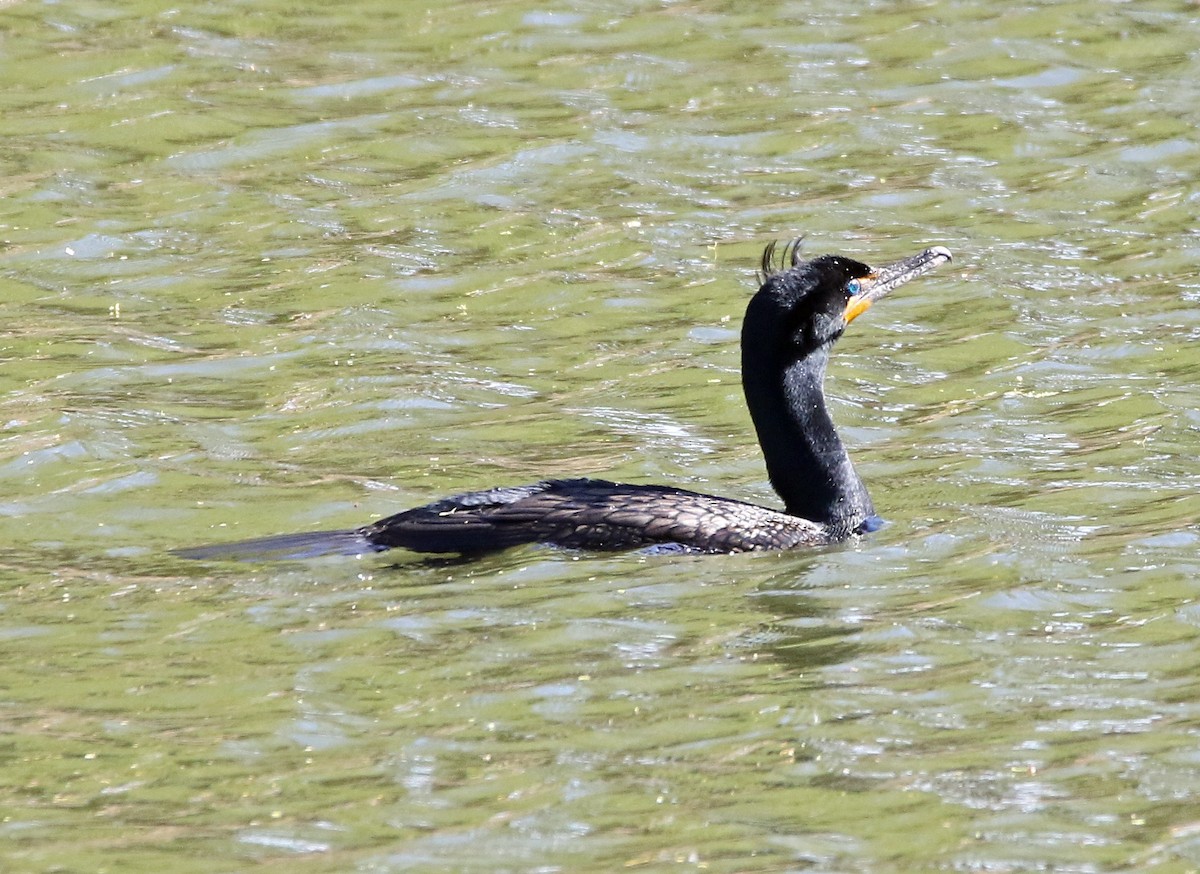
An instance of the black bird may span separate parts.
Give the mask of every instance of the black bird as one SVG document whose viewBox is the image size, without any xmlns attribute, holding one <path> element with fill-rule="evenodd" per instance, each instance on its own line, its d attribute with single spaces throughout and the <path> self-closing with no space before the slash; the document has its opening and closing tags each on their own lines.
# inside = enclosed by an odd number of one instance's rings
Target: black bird
<svg viewBox="0 0 1200 874">
<path fill-rule="evenodd" d="M 763 252 L 761 286 L 748 305 L 741 334 L 743 388 L 772 484 L 784 503 L 784 511 L 667 486 L 626 484 L 583 478 L 545 480 L 535 484 L 466 493 L 411 509 L 357 529 L 287 535 L 177 550 L 176 555 L 196 559 L 245 558 L 260 556 L 303 558 L 326 554 L 355 554 L 399 547 L 426 553 L 482 553 L 530 543 L 599 550 L 645 547 L 703 553 L 720 553 L 813 546 L 841 541 L 879 526 L 870 497 L 852 464 L 828 412 L 822 387 L 831 348 L 851 321 L 894 288 L 951 260 L 951 252 L 940 246 L 878 269 L 836 254 L 801 260 L 797 241 L 785 246 L 777 267 L 774 243 Z"/>
</svg>

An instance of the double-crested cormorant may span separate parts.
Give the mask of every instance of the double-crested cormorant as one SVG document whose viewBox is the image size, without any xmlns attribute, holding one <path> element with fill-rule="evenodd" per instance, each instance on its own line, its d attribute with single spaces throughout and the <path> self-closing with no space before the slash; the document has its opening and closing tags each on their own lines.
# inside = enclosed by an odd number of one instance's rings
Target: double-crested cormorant
<svg viewBox="0 0 1200 874">
<path fill-rule="evenodd" d="M 796 241 L 786 246 L 776 267 L 774 243 L 764 251 L 761 288 L 748 304 L 741 335 L 743 388 L 773 486 L 784 502 L 784 511 L 667 486 L 624 484 L 594 479 L 557 479 L 458 495 L 393 515 L 358 529 L 288 535 L 178 550 L 176 555 L 198 559 L 268 556 L 302 558 L 325 554 L 354 554 L 400 547 L 425 553 L 481 553 L 533 542 L 581 549 L 622 549 L 647 546 L 710 553 L 789 548 L 832 543 L 872 529 L 878 524 L 871 500 L 834 427 L 822 391 L 830 349 L 852 320 L 896 287 L 951 260 L 950 251 L 940 246 L 878 269 L 834 254 L 801 261 Z"/>
</svg>

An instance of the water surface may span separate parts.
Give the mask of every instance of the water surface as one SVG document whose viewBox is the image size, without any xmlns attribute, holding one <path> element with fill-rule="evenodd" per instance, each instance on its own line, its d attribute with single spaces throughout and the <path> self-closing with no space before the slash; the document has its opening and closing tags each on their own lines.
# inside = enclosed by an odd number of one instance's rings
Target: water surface
<svg viewBox="0 0 1200 874">
<path fill-rule="evenodd" d="M 271 864 L 299 871 L 1187 871 L 1200 867 L 1198 627 L 1200 294 L 1196 172 L 1200 118 L 1200 12 L 1185 3 L 614 3 L 280 4 L 14 3 L 4 7 L 0 422 L 2 821 L 7 871 L 230 871 Z M 360 523 L 459 490 L 574 473 L 673 484 L 761 502 L 773 501 L 738 388 L 737 331 L 763 245 L 803 233 L 809 247 L 880 263 L 940 243 L 958 260 L 872 309 L 840 343 L 828 386 L 835 415 L 888 526 L 860 543 L 813 553 L 719 557 L 594 556 L 527 548 L 468 564 L 403 557 L 210 566 L 171 559 L 172 546 Z"/>
</svg>

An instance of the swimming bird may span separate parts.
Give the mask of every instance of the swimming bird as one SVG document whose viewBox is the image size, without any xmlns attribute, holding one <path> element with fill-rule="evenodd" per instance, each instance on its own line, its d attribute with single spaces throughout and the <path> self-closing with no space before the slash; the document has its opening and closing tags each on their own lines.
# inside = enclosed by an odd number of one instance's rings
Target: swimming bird
<svg viewBox="0 0 1200 874">
<path fill-rule="evenodd" d="M 772 486 L 783 502 L 783 510 L 663 485 L 641 485 L 586 478 L 548 479 L 533 484 L 464 493 L 396 514 L 356 529 L 293 534 L 176 550 L 175 555 L 195 559 L 272 557 L 303 558 L 326 554 L 355 554 L 401 548 L 424 553 L 478 554 L 531 543 L 590 550 L 648 548 L 713 554 L 816 546 L 838 542 L 875 529 L 881 523 L 830 417 L 823 388 L 830 351 L 849 324 L 879 299 L 901 285 L 951 260 L 951 252 L 940 245 L 878 269 L 839 254 L 802 259 L 797 241 L 785 245 L 777 262 L 775 244 L 768 246 L 762 257 L 761 287 L 748 304 L 741 332 L 742 386 Z"/>
</svg>

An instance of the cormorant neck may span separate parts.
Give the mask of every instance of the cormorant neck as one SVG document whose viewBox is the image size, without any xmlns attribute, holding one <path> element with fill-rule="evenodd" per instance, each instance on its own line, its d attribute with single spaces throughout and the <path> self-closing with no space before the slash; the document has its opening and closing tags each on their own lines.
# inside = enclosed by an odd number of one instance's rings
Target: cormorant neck
<svg viewBox="0 0 1200 874">
<path fill-rule="evenodd" d="M 778 347 L 746 336 L 742 349 L 743 385 L 749 410 L 763 451 L 770 481 L 782 500 L 788 513 L 826 525 L 834 538 L 849 536 L 874 515 L 873 504 L 835 429 L 824 399 L 823 386 L 831 344 L 824 344 L 795 360 L 781 360 Z"/>
</svg>

